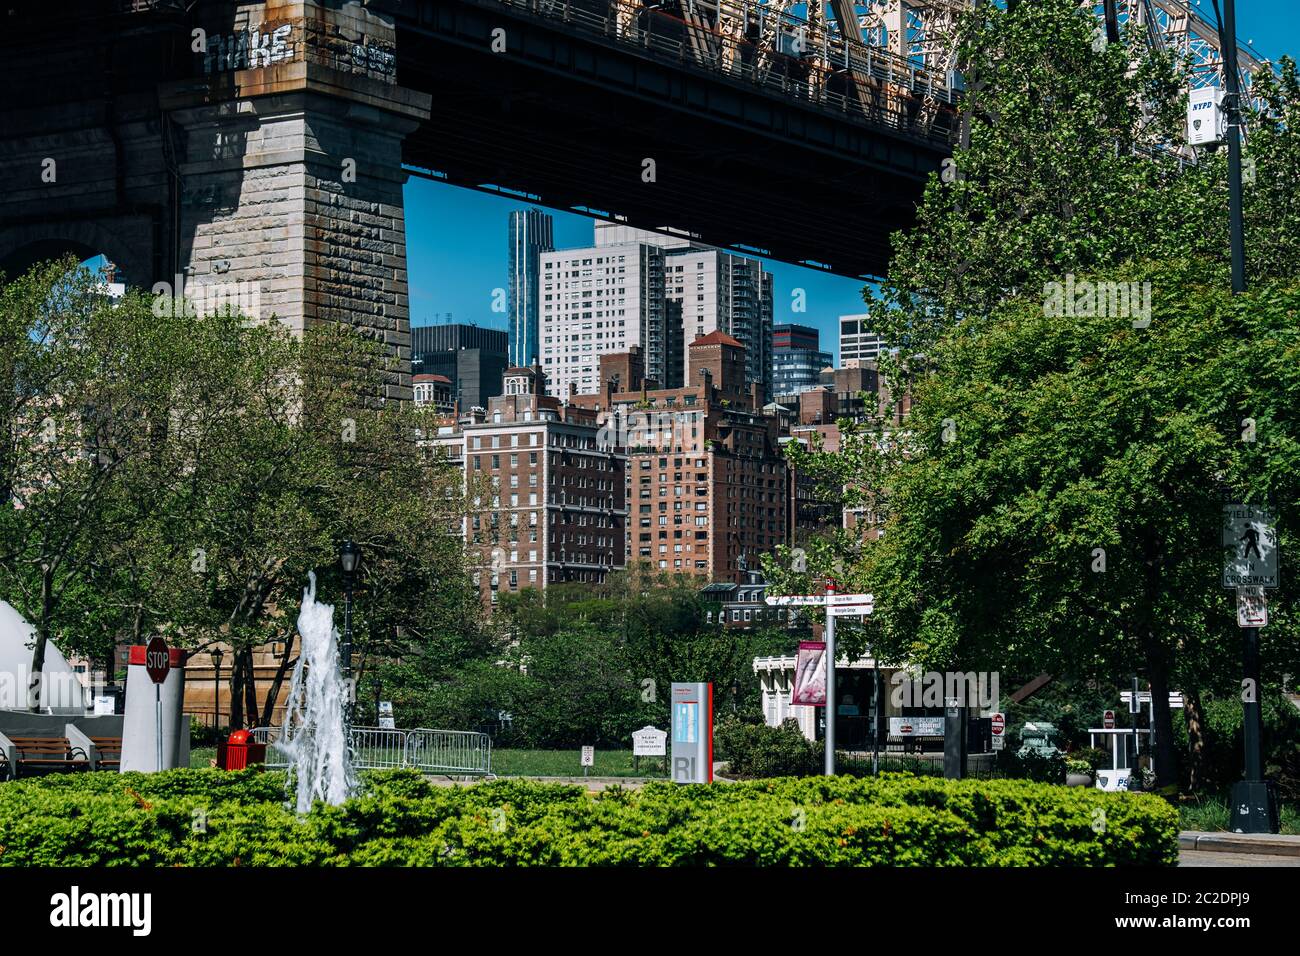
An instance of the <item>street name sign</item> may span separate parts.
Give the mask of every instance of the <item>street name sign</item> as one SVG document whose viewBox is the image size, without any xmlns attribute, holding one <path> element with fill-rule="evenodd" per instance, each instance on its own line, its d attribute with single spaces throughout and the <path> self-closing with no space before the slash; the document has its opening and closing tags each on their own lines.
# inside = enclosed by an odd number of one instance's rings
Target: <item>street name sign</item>
<svg viewBox="0 0 1300 956">
<path fill-rule="evenodd" d="M 1169 691 L 1169 705 L 1171 709 L 1180 709 L 1184 707 L 1183 694 L 1177 691 Z M 1151 705 L 1151 691 L 1143 690 L 1138 693 L 1137 699 L 1139 712 L 1142 705 Z M 1131 706 L 1132 692 L 1126 690 L 1120 692 L 1121 702 Z"/>
</svg>

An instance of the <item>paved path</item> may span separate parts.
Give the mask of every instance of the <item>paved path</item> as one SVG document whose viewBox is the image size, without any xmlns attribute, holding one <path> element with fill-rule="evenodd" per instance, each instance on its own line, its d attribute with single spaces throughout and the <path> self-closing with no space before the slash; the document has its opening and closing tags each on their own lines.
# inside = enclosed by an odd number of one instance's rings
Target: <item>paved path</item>
<svg viewBox="0 0 1300 956">
<path fill-rule="evenodd" d="M 1180 855 L 1179 866 L 1217 866 L 1228 867 L 1251 866 L 1273 866 L 1300 867 L 1300 835 L 1249 834 L 1203 831 L 1184 831 L 1179 834 Z"/>
<path fill-rule="evenodd" d="M 1178 866 L 1183 867 L 1300 867 L 1300 857 L 1266 854 L 1188 850 L 1180 850 Z"/>
</svg>

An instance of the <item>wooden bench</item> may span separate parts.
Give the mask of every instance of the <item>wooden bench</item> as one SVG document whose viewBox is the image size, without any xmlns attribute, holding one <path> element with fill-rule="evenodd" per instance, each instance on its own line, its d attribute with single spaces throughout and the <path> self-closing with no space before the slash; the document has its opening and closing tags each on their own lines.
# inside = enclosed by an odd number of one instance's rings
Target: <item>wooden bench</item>
<svg viewBox="0 0 1300 956">
<path fill-rule="evenodd" d="M 39 770 L 80 770 L 89 769 L 90 761 L 82 748 L 72 744 L 64 737 L 27 737 L 10 735 L 9 739 L 16 750 L 16 765 L 13 769 L 16 777 L 20 770 L 28 768 Z"/>
<path fill-rule="evenodd" d="M 96 769 L 119 769 L 121 760 L 122 738 L 102 737 L 90 737 L 90 741 L 94 746 L 98 756 L 96 763 Z"/>
</svg>

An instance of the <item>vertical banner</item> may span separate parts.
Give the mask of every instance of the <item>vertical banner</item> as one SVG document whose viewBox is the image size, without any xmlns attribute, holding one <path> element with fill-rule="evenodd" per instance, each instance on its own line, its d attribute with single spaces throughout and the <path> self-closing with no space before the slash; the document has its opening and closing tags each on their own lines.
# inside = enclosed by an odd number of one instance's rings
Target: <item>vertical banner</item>
<svg viewBox="0 0 1300 956">
<path fill-rule="evenodd" d="M 792 705 L 817 706 L 825 706 L 827 686 L 826 649 L 824 642 L 803 641 L 799 645 L 791 701 Z"/>
<path fill-rule="evenodd" d="M 674 682 L 671 687 L 671 780 L 676 783 L 707 783 L 712 781 L 713 744 L 713 718 L 712 685 L 708 683 L 684 683 Z"/>
</svg>

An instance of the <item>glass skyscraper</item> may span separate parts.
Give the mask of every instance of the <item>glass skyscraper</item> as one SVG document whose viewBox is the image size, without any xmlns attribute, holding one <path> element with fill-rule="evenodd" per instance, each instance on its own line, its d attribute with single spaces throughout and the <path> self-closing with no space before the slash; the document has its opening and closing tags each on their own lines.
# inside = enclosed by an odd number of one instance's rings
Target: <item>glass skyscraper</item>
<svg viewBox="0 0 1300 956">
<path fill-rule="evenodd" d="M 509 218 L 508 330 L 509 338 L 509 361 L 512 366 L 529 366 L 538 358 L 539 302 L 539 255 L 554 250 L 552 217 L 538 208 L 511 211 Z"/>
</svg>

